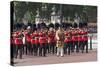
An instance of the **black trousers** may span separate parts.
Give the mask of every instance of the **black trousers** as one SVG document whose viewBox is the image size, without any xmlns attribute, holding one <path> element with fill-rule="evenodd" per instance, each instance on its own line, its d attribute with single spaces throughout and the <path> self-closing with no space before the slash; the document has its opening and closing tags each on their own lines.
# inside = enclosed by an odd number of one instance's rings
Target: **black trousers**
<svg viewBox="0 0 100 67">
<path fill-rule="evenodd" d="M 27 42 L 27 46 L 28 54 L 31 54 L 32 56 L 33 52 L 32 46 L 31 42 Z"/>
<path fill-rule="evenodd" d="M 73 44 L 74 42 L 74 50 L 76 46 L 76 52 L 78 53 L 79 52 L 79 48 L 78 41 L 74 41 Z"/>
<path fill-rule="evenodd" d="M 72 42 L 71 41 L 67 43 L 68 53 L 69 56 L 72 50 L 71 47 L 72 49 Z"/>
<path fill-rule="evenodd" d="M 24 48 L 26 48 L 24 50 L 26 51 L 24 51 L 27 56 L 28 50 L 28 45 L 31 44 L 27 42 L 29 41 L 25 40 Z"/>
<path fill-rule="evenodd" d="M 46 56 L 46 44 L 44 43 L 42 44 L 40 44 L 39 55 L 40 56 Z"/>
<path fill-rule="evenodd" d="M 11 44 L 10 51 L 11 52 L 10 56 L 11 60 L 10 59 L 10 63 L 13 67 L 14 61 L 14 44 Z"/>
<path fill-rule="evenodd" d="M 46 43 L 46 53 L 50 53 L 50 44 L 48 43 Z"/>
<path fill-rule="evenodd" d="M 28 44 L 25 44 L 25 52 L 27 56 L 28 50 Z"/>
<path fill-rule="evenodd" d="M 72 49 L 71 47 L 73 53 L 75 49 L 75 41 L 71 41 L 73 42 L 72 45 Z"/>
<path fill-rule="evenodd" d="M 19 54 L 19 57 L 21 60 L 22 58 L 22 52 L 23 44 L 19 44 L 21 45 L 16 45 L 16 59 Z M 19 53 L 18 52 L 19 50 Z"/>
<path fill-rule="evenodd" d="M 14 57 L 16 56 L 16 46 L 17 45 L 13 44 L 11 46 L 11 57 L 15 58 Z"/>
<path fill-rule="evenodd" d="M 83 41 L 82 50 L 82 54 L 84 51 L 85 46 L 86 48 L 86 53 L 88 53 L 88 39 L 87 41 Z"/>
<path fill-rule="evenodd" d="M 71 49 L 70 47 L 72 53 L 73 51 L 74 53 L 75 46 L 73 42 L 74 41 L 70 41 L 70 43 Z"/>
<path fill-rule="evenodd" d="M 40 44 L 38 42 L 37 47 L 37 55 L 39 55 Z"/>
<path fill-rule="evenodd" d="M 67 47 L 68 49 L 67 43 L 64 43 L 64 54 L 67 54 Z"/>
<path fill-rule="evenodd" d="M 32 47 L 32 51 L 34 54 L 34 56 L 37 56 L 38 46 L 37 44 L 33 44 Z"/>
<path fill-rule="evenodd" d="M 26 43 L 24 44 L 23 45 L 23 54 L 26 54 L 27 55 L 28 50 L 28 46 L 27 45 L 29 44 Z"/>
<path fill-rule="evenodd" d="M 64 44 L 64 54 L 67 54 L 67 52 L 69 56 L 71 52 L 71 48 L 72 42 L 68 42 Z"/>
<path fill-rule="evenodd" d="M 84 42 L 83 41 L 79 41 L 79 50 L 80 52 L 80 49 L 83 54 Z"/>
<path fill-rule="evenodd" d="M 22 54 L 25 54 L 25 44 L 23 44 L 22 50 Z"/>
<path fill-rule="evenodd" d="M 50 44 L 49 42 L 50 48 L 50 53 L 51 51 L 54 55 L 55 51 L 55 44 L 56 43 L 52 42 Z"/>
</svg>

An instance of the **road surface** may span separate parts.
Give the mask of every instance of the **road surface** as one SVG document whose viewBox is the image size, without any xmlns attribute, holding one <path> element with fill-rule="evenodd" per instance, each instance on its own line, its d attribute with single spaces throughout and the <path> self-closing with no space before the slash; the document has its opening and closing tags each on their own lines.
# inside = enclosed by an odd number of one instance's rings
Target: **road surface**
<svg viewBox="0 0 100 67">
<path fill-rule="evenodd" d="M 77 53 L 75 52 L 70 54 L 72 55 L 67 55 L 67 54 L 63 56 L 65 57 L 57 57 L 55 53 L 54 55 L 52 54 L 47 54 L 47 56 L 45 57 L 36 56 L 28 55 L 23 55 L 23 58 L 21 59 L 17 58 L 19 59 L 14 59 L 15 64 L 13 65 L 16 66 L 20 66 L 33 65 L 37 65 L 50 64 L 64 63 L 69 63 L 80 62 L 84 62 L 93 61 L 97 61 L 97 49 L 92 49 L 94 50 L 89 50 L 89 53 L 85 53 L 85 52 L 83 53 L 79 52 L 81 53 Z"/>
</svg>

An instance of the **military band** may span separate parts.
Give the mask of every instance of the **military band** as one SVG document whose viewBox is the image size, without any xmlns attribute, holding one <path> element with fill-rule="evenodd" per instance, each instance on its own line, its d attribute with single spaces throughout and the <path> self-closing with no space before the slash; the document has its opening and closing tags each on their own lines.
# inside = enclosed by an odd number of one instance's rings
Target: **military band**
<svg viewBox="0 0 100 67">
<path fill-rule="evenodd" d="M 17 58 L 18 55 L 21 60 L 22 58 L 22 57 L 25 53 L 26 55 L 41 56 L 45 57 L 49 54 L 57 54 L 57 56 L 61 56 L 62 57 L 67 54 L 69 55 L 74 52 L 78 53 L 80 52 L 84 53 L 84 50 L 87 54 L 88 52 L 88 33 L 87 28 L 78 28 L 80 27 L 73 28 L 75 27 L 64 28 L 61 26 L 59 26 L 55 28 L 53 27 L 48 27 L 50 28 L 45 27 L 32 29 L 29 27 L 27 29 L 23 29 L 15 31 L 12 32 L 11 37 L 12 35 L 11 41 L 11 45 L 14 45 L 10 48 L 14 48 L 12 49 L 13 51 L 12 57 L 15 58 Z"/>
</svg>

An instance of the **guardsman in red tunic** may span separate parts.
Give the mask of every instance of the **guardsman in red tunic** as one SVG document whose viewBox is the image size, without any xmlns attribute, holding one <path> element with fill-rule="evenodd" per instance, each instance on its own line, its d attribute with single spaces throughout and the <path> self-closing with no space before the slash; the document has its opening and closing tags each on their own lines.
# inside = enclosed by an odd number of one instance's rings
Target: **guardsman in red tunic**
<svg viewBox="0 0 100 67">
<path fill-rule="evenodd" d="M 18 35 L 17 31 L 15 32 L 14 32 L 12 36 L 13 36 L 13 38 L 15 46 L 14 45 L 15 53 L 15 59 L 16 57 L 17 50 L 16 52 L 17 48 L 17 41 L 16 41 L 18 37 Z"/>
<path fill-rule="evenodd" d="M 79 51 L 79 47 L 78 36 L 79 33 L 77 32 L 79 31 L 76 27 L 76 34 L 75 38 L 76 42 L 76 50 L 77 54 Z"/>
<path fill-rule="evenodd" d="M 75 38 L 74 40 L 75 33 L 75 29 L 73 28 L 71 32 L 72 36 L 72 43 L 73 41 L 72 46 L 72 50 L 74 53 L 75 47 Z"/>
<path fill-rule="evenodd" d="M 67 43 L 68 51 L 68 55 L 70 55 L 70 52 L 73 50 L 71 50 L 73 42 L 72 44 L 72 39 L 71 35 L 72 37 L 71 32 L 69 32 L 67 38 Z"/>
<path fill-rule="evenodd" d="M 31 45 L 30 50 L 31 48 L 31 53 L 32 55 L 34 51 L 34 56 L 36 56 L 36 50 L 35 39 L 35 35 L 34 31 L 31 35 L 30 33 L 31 39 Z"/>
<path fill-rule="evenodd" d="M 79 45 L 80 50 L 82 50 L 83 41 L 82 36 L 83 36 L 82 31 L 82 29 L 79 29 L 78 35 L 78 39 Z"/>
<path fill-rule="evenodd" d="M 71 34 L 70 30 L 66 29 L 65 34 L 65 38 L 64 43 L 65 41 L 65 46 L 64 50 L 65 52 L 64 51 L 65 54 L 68 53 L 68 55 L 70 55 L 72 42 L 71 39 Z M 67 50 L 68 50 L 69 51 L 67 51 Z"/>
<path fill-rule="evenodd" d="M 13 37 L 14 32 L 11 32 L 10 45 L 11 43 L 11 50 L 10 48 L 11 52 L 10 50 L 11 54 L 10 56 L 11 58 L 11 65 L 15 64 L 14 63 L 14 59 L 15 51 L 14 39 L 14 35 Z"/>
<path fill-rule="evenodd" d="M 50 50 L 49 48 L 48 37 L 48 29 L 47 26 L 44 30 L 44 31 L 46 35 L 45 38 L 46 36 L 46 43 L 45 41 L 46 47 L 46 53 L 47 53 L 51 52 L 48 50 Z"/>
<path fill-rule="evenodd" d="M 29 54 L 31 54 L 32 45 L 31 44 L 31 33 L 29 31 L 26 35 L 26 40 L 28 51 Z"/>
<path fill-rule="evenodd" d="M 19 35 L 15 38 L 16 50 L 16 59 L 18 55 L 19 55 L 19 58 L 22 59 L 22 53 L 23 43 L 22 39 L 23 35 L 22 37 L 22 32 L 18 32 L 18 34 L 16 35 Z M 19 54 L 18 53 L 19 50 Z"/>
<path fill-rule="evenodd" d="M 84 44 L 83 42 L 82 54 L 84 51 L 85 46 L 86 48 L 86 53 L 88 53 L 88 33 L 86 28 L 84 28 L 83 33 L 83 40 Z"/>
<path fill-rule="evenodd" d="M 83 27 L 80 33 L 82 38 L 82 40 L 81 49 L 83 54 L 85 44 L 85 40 L 84 42 L 85 38 L 87 39 L 87 36 L 84 34 L 88 34 L 84 31 Z"/>
<path fill-rule="evenodd" d="M 41 32 L 39 34 L 39 39 L 40 47 L 39 52 L 39 56 L 44 56 L 45 58 L 46 54 L 46 35 L 43 29 L 41 29 Z M 42 55 L 42 53 L 43 53 L 43 54 Z"/>
<path fill-rule="evenodd" d="M 64 54 L 68 53 L 67 52 L 67 48 L 68 40 L 67 38 L 68 34 L 68 29 L 65 30 L 65 35 L 64 46 Z"/>
<path fill-rule="evenodd" d="M 71 48 L 71 52 L 74 52 L 74 46 L 73 42 L 72 37 L 73 28 L 70 28 L 69 32 L 70 36 L 70 42 Z"/>
<path fill-rule="evenodd" d="M 35 47 L 36 50 L 35 51 L 37 56 L 40 45 L 39 42 L 39 33 L 37 29 L 34 33 L 35 37 L 35 41 L 36 49 Z"/>
<path fill-rule="evenodd" d="M 84 46 L 84 31 L 82 27 L 80 34 L 82 43 L 81 41 L 81 50 L 83 54 Z"/>
<path fill-rule="evenodd" d="M 17 35 L 16 36 L 16 32 L 12 32 L 11 37 L 11 49 L 14 51 L 10 52 L 13 53 L 13 57 L 15 57 L 16 52 L 16 48 L 15 39 Z M 12 49 L 12 48 L 13 48 L 14 49 Z"/>
<path fill-rule="evenodd" d="M 28 34 L 27 30 L 24 30 L 23 33 L 24 37 L 23 38 L 23 42 L 25 49 L 25 53 L 27 56 L 28 48 L 27 44 L 27 40 L 26 37 L 27 39 L 27 34 Z M 24 38 L 25 38 L 25 39 L 24 40 Z"/>
<path fill-rule="evenodd" d="M 78 33 L 76 32 L 78 32 L 76 28 L 75 28 L 73 32 L 72 33 L 72 39 L 74 47 L 73 49 L 75 49 L 75 45 L 76 47 L 76 52 L 79 52 L 78 41 Z"/>
<path fill-rule="evenodd" d="M 50 28 L 48 34 L 48 43 L 50 47 L 50 52 L 52 52 L 54 54 L 56 44 L 55 46 L 55 34 L 53 28 Z"/>
</svg>

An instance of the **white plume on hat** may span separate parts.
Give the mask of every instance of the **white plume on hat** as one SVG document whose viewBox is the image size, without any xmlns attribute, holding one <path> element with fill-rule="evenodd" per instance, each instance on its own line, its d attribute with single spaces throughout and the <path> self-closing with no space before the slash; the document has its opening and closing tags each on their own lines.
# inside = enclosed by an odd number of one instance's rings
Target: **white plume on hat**
<svg viewBox="0 0 100 67">
<path fill-rule="evenodd" d="M 30 29 L 32 27 L 28 26 L 27 29 Z"/>
</svg>

